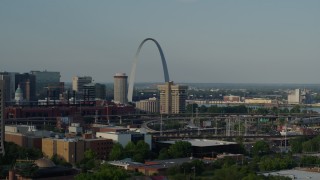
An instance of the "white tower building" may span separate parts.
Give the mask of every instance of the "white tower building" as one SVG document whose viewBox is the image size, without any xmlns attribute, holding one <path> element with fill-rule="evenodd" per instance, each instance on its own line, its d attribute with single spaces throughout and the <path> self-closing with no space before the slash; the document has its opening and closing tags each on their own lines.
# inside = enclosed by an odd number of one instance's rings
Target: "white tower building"
<svg viewBox="0 0 320 180">
<path fill-rule="evenodd" d="M 114 77 L 114 102 L 120 104 L 127 104 L 127 80 L 128 76 L 124 73 L 116 73 Z"/>
</svg>

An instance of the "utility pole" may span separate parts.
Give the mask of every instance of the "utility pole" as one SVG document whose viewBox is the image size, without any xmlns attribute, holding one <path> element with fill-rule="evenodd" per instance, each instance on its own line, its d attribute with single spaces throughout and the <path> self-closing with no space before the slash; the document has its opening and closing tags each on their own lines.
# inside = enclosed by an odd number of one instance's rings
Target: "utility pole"
<svg viewBox="0 0 320 180">
<path fill-rule="evenodd" d="M 196 119 L 197 119 L 199 124 L 198 125 L 198 136 L 200 136 L 200 125 L 201 127 L 200 120 L 198 118 L 198 108 L 196 108 Z"/>
<path fill-rule="evenodd" d="M 247 118 L 245 118 L 245 136 L 247 136 Z"/>
<path fill-rule="evenodd" d="M 239 115 L 238 117 L 239 126 L 238 129 L 238 136 L 242 135 L 241 134 L 241 123 Z"/>
<path fill-rule="evenodd" d="M 161 113 L 160 126 L 160 135 L 162 136 L 163 135 L 162 128 L 162 122 L 163 124 L 162 119 L 162 115 Z"/>
<path fill-rule="evenodd" d="M 217 135 L 217 123 L 218 119 L 216 117 L 215 121 L 216 119 L 215 124 L 216 128 L 215 129 L 215 135 Z"/>
</svg>

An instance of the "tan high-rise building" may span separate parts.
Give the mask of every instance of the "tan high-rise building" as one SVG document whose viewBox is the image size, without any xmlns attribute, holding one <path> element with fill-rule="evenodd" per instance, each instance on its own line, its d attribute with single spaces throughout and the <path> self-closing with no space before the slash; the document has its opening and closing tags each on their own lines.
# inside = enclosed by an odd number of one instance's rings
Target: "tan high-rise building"
<svg viewBox="0 0 320 180">
<path fill-rule="evenodd" d="M 143 100 L 136 102 L 136 107 L 137 111 L 141 112 L 152 113 L 159 113 L 160 110 L 159 105 L 159 100 L 155 98 L 148 98 L 150 99 Z"/>
<path fill-rule="evenodd" d="M 76 99 L 86 99 L 88 92 L 85 92 L 84 87 L 85 84 L 88 84 L 92 82 L 92 77 L 88 76 L 78 77 L 80 76 L 76 76 L 72 78 L 72 90 L 76 92 Z"/>
<path fill-rule="evenodd" d="M 186 91 L 188 88 L 188 86 L 180 85 L 175 85 L 172 81 L 170 82 L 166 82 L 166 83 L 162 85 L 158 85 L 158 88 L 160 92 L 160 113 L 163 114 L 174 114 L 183 113 L 185 112 L 186 100 Z"/>
<path fill-rule="evenodd" d="M 127 99 L 127 81 L 128 75 L 127 77 L 125 73 L 116 73 L 114 77 L 114 102 L 116 103 L 123 104 L 127 104 L 128 100 Z"/>
<path fill-rule="evenodd" d="M 5 84 L 4 80 L 0 80 L 0 156 L 4 155 L 5 152 L 4 147 L 4 136 L 5 138 L 4 133 L 4 108 L 5 90 L 4 86 Z"/>
<path fill-rule="evenodd" d="M 76 92 L 81 94 L 82 92 L 83 94 L 83 86 L 86 84 L 88 84 L 92 82 L 92 77 L 88 76 L 78 77 L 80 76 L 75 76 L 74 78 L 73 76 L 72 83 L 72 90 L 76 91 Z"/>
</svg>

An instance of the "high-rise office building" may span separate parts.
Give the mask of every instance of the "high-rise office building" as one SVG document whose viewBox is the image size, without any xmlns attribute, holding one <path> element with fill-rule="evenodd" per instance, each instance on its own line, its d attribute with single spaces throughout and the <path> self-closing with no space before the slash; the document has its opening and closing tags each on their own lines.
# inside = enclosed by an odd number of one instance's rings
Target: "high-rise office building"
<svg viewBox="0 0 320 180">
<path fill-rule="evenodd" d="M 96 83 L 88 83 L 90 84 L 85 84 L 83 88 L 84 88 L 84 94 L 86 99 L 91 100 L 99 99 L 104 100 L 106 97 L 106 86 L 104 84 Z"/>
<path fill-rule="evenodd" d="M 290 91 L 288 95 L 288 104 L 301 104 L 299 103 L 306 104 L 310 104 L 312 101 L 311 95 L 309 90 L 305 89 L 297 89 Z"/>
<path fill-rule="evenodd" d="M 5 89 L 4 84 L 5 84 L 4 80 L 0 80 L 0 155 L 4 155 L 5 151 L 4 150 L 4 109 Z"/>
<path fill-rule="evenodd" d="M 11 72 L 0 72 L 0 80 L 2 80 L 6 79 L 6 83 L 5 88 L 6 86 L 6 100 L 4 101 L 11 101 L 13 100 L 16 88 L 15 85 L 15 75 L 19 73 Z M 9 76 L 10 81 L 7 81 L 8 80 L 7 76 Z M 8 88 L 8 83 L 10 84 Z"/>
<path fill-rule="evenodd" d="M 45 88 L 49 86 L 55 86 L 59 87 L 60 80 L 61 74 L 60 76 L 60 72 L 52 72 L 48 71 L 44 70 L 46 71 L 31 71 L 31 74 L 35 75 L 36 79 L 36 91 L 37 95 L 42 93 L 46 93 L 46 89 Z"/>
<path fill-rule="evenodd" d="M 84 91 L 84 85 L 87 84 L 92 83 L 92 77 L 88 76 L 84 76 L 80 77 L 81 76 L 75 76 L 74 78 L 73 76 L 72 83 L 72 90 L 76 92 L 76 99 L 86 99 L 86 93 Z"/>
<path fill-rule="evenodd" d="M 88 76 L 79 77 L 81 76 L 75 76 L 74 78 L 73 76 L 72 83 L 72 90 L 76 91 L 79 94 L 83 94 L 83 86 L 86 84 L 92 83 L 92 77 Z"/>
<path fill-rule="evenodd" d="M 299 89 L 295 89 L 295 90 L 290 92 L 288 95 L 288 103 L 291 104 L 299 104 L 301 101 L 301 90 Z"/>
<path fill-rule="evenodd" d="M 5 93 L 4 97 L 5 97 L 4 101 L 7 102 L 12 100 L 13 99 L 11 95 L 13 94 L 10 93 L 11 83 L 10 85 L 11 79 L 11 78 L 9 74 L 7 73 L 0 73 L 0 80 L 3 80 L 4 82 L 4 84 L 3 85 L 6 90 Z"/>
<path fill-rule="evenodd" d="M 36 100 L 36 80 L 35 75 L 27 73 L 23 73 L 25 74 L 15 74 L 15 87 L 14 91 L 18 88 L 19 84 L 23 92 L 23 98 L 27 101 L 32 101 Z"/>
<path fill-rule="evenodd" d="M 116 103 L 123 104 L 127 104 L 128 100 L 127 99 L 127 81 L 128 75 L 127 77 L 125 73 L 116 73 L 114 76 L 114 102 Z"/>
<path fill-rule="evenodd" d="M 188 88 L 188 86 L 180 85 L 174 85 L 172 81 L 170 82 L 166 82 L 166 83 L 162 85 L 158 85 L 158 88 L 160 92 L 160 113 L 163 114 L 174 114 L 183 113 L 185 112 L 186 100 L 186 91 Z"/>
</svg>

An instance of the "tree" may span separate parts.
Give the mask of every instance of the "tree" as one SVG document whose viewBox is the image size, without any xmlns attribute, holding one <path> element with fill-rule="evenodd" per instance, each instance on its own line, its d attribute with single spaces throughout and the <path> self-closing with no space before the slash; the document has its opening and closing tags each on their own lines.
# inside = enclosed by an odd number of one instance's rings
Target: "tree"
<svg viewBox="0 0 320 180">
<path fill-rule="evenodd" d="M 150 151 L 150 148 L 149 143 L 148 145 L 145 141 L 141 140 L 137 142 L 136 147 L 136 152 L 140 152 L 140 153 L 148 155 Z"/>
<path fill-rule="evenodd" d="M 186 107 L 186 112 L 189 113 L 195 113 L 197 108 L 198 108 L 198 104 L 194 103 L 192 104 L 188 104 Z"/>
<path fill-rule="evenodd" d="M 0 156 L 0 168 L 2 164 L 3 165 L 13 165 L 17 158 L 18 159 L 38 159 L 42 157 L 43 155 L 41 151 L 41 150 L 33 148 L 27 148 L 21 147 L 14 143 L 10 142 L 5 142 L 5 152 L 6 152 L 4 156 Z"/>
<path fill-rule="evenodd" d="M 233 107 L 235 112 L 233 113 L 247 113 L 248 112 L 248 108 L 244 105 L 238 105 L 240 106 L 235 106 Z"/>
<path fill-rule="evenodd" d="M 205 105 L 201 105 L 199 109 L 198 107 L 199 111 L 199 113 L 205 113 L 209 110 L 208 109 Z"/>
<path fill-rule="evenodd" d="M 316 166 L 320 164 L 320 159 L 318 157 L 312 156 L 304 156 L 300 159 L 300 163 L 303 167 L 306 166 Z"/>
<path fill-rule="evenodd" d="M 135 153 L 136 149 L 136 145 L 131 141 L 125 146 L 124 151 L 125 149 L 125 156 L 128 157 L 133 157 L 133 156 Z"/>
<path fill-rule="evenodd" d="M 301 105 L 295 105 L 290 111 L 290 113 L 301 113 L 300 106 Z"/>
<path fill-rule="evenodd" d="M 252 151 L 253 155 L 257 156 L 260 155 L 265 155 L 270 153 L 270 151 L 269 144 L 267 142 L 263 141 L 257 141 L 253 146 Z"/>
<path fill-rule="evenodd" d="M 274 106 L 274 107 L 271 108 L 271 112 L 274 114 L 278 114 L 279 110 L 278 108 Z"/>
<path fill-rule="evenodd" d="M 289 143 L 291 147 L 291 151 L 294 153 L 301 153 L 303 149 L 303 145 L 302 147 L 303 142 L 307 141 L 307 138 L 305 137 L 296 137 L 298 138 L 291 139 L 290 138 Z"/>
<path fill-rule="evenodd" d="M 312 143 L 314 142 L 310 140 L 302 143 L 302 148 L 304 152 L 316 152 L 318 149 L 318 145 L 314 143 Z"/>
<path fill-rule="evenodd" d="M 135 153 L 132 158 L 133 158 L 134 161 L 139 162 L 144 162 L 144 160 L 149 158 L 150 154 L 150 148 L 149 143 L 148 145 L 145 141 L 141 140 L 139 141 L 138 141 L 135 147 L 135 151 L 134 151 Z"/>
<path fill-rule="evenodd" d="M 268 114 L 269 112 L 269 110 L 265 108 L 258 108 L 256 111 L 257 114 Z"/>
<path fill-rule="evenodd" d="M 99 165 L 97 165 L 98 163 L 96 159 L 97 155 L 96 154 L 93 150 L 89 149 L 84 152 L 84 157 L 79 164 L 76 165 L 81 168 L 83 172 L 86 172 L 87 170 L 91 170 L 97 167 Z"/>
<path fill-rule="evenodd" d="M 124 155 L 124 150 L 121 144 L 119 143 L 115 143 L 113 146 L 111 151 L 109 155 L 109 159 L 112 160 L 118 160 L 123 159 Z"/>
<path fill-rule="evenodd" d="M 176 141 L 175 144 L 171 145 L 168 150 L 169 155 L 173 158 L 177 158 L 186 157 L 189 155 L 191 155 L 192 149 L 191 150 L 192 146 L 191 143 L 184 141 Z"/>
<path fill-rule="evenodd" d="M 223 113 L 223 109 L 220 108 L 215 105 L 213 105 L 209 107 L 208 110 L 209 113 Z"/>
<path fill-rule="evenodd" d="M 162 160 L 167 159 L 171 158 L 170 157 L 169 152 L 168 154 L 168 149 L 164 148 L 162 148 L 159 153 L 158 159 Z"/>
<path fill-rule="evenodd" d="M 305 152 L 315 152 L 319 151 L 320 147 L 320 143 L 319 145 L 320 140 L 320 136 L 317 136 L 309 140 L 302 143 L 302 151 Z"/>
<path fill-rule="evenodd" d="M 259 176 L 253 173 L 249 173 L 247 176 L 242 179 L 243 180 L 263 180 L 266 179 L 262 176 Z"/>
<path fill-rule="evenodd" d="M 64 158 L 60 157 L 56 154 L 55 154 L 51 157 L 51 161 L 57 165 L 65 166 L 68 167 L 72 167 L 72 164 L 68 163 Z"/>
<path fill-rule="evenodd" d="M 97 154 L 91 149 L 87 150 L 84 152 L 84 158 L 86 159 L 90 159 L 88 160 L 92 159 L 95 159 L 97 156 Z"/>
<path fill-rule="evenodd" d="M 76 176 L 75 177 L 76 180 L 91 180 L 102 179 L 119 180 L 126 179 L 130 176 L 129 175 L 125 170 L 112 166 L 108 165 L 102 165 L 98 170 L 91 174 L 87 173 L 83 173 L 79 174 Z"/>
<path fill-rule="evenodd" d="M 281 110 L 280 108 L 280 113 L 289 113 L 290 112 L 288 108 L 285 108 Z"/>
<path fill-rule="evenodd" d="M 214 177 L 213 175 L 212 179 L 219 180 L 228 180 L 237 179 L 241 179 L 246 176 L 245 175 L 242 171 L 241 173 L 239 166 L 235 165 L 228 167 L 224 167 L 220 169 L 215 170 L 214 173 Z"/>
</svg>

